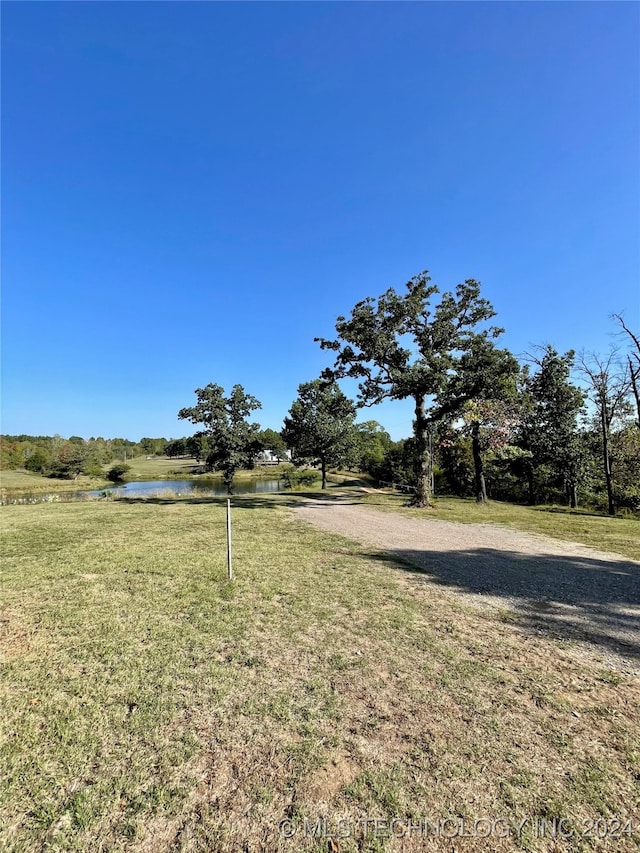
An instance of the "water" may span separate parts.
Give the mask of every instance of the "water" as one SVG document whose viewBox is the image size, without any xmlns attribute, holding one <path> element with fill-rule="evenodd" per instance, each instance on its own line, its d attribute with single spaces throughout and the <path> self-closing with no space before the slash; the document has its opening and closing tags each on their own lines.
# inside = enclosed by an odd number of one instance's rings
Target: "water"
<svg viewBox="0 0 640 853">
<path fill-rule="evenodd" d="M 145 497 L 179 495 L 191 495 L 195 497 L 226 496 L 228 492 L 221 480 L 186 479 L 184 480 L 167 480 L 139 481 L 131 482 L 105 489 L 81 493 L 82 496 L 96 497 L 102 495 L 106 490 L 114 496 L 135 497 Z M 276 479 L 235 479 L 233 495 L 271 493 L 281 491 L 281 482 Z"/>
</svg>

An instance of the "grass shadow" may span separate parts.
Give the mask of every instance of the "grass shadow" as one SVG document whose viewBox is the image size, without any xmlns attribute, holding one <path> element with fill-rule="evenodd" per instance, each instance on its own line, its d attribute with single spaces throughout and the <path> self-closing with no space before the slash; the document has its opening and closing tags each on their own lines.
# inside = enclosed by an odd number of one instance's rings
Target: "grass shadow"
<svg viewBox="0 0 640 853">
<path fill-rule="evenodd" d="M 541 506 L 519 505 L 535 512 L 542 513 L 564 515 L 572 517 L 592 517 L 604 519 L 613 518 L 617 520 L 633 522 L 638 523 L 638 518 L 633 516 L 619 515 L 611 516 L 607 513 L 594 510 L 573 509 L 554 506 Z"/>
<path fill-rule="evenodd" d="M 227 498 L 231 500 L 231 509 L 276 509 L 280 507 L 296 507 L 302 505 L 310 499 L 318 499 L 322 497 L 313 493 L 303 492 L 278 492 L 280 493 L 227 495 L 164 496 L 147 496 L 115 497 L 110 500 L 115 503 L 130 505 L 154 505 L 159 506 L 178 505 L 208 505 L 226 507 Z"/>
</svg>

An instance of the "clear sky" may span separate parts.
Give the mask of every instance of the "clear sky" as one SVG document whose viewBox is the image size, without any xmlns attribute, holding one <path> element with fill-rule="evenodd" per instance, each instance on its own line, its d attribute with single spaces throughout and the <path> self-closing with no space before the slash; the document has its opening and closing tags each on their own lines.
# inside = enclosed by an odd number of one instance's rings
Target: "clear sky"
<svg viewBox="0 0 640 853">
<path fill-rule="evenodd" d="M 195 427 L 175 417 L 180 407 L 194 405 L 196 386 L 241 384 L 262 402 L 261 425 L 279 429 L 300 383 L 314 378 L 331 361 L 312 338 L 333 336 L 335 318 L 363 298 L 403 284 L 425 268 L 444 291 L 467 278 L 478 278 L 506 330 L 501 343 L 519 354 L 536 344 L 603 350 L 612 342 L 610 313 L 624 311 L 630 325 L 640 326 L 639 7 L 638 3 L 371 3 L 3 2 L 2 46 L 3 432 L 131 438 L 188 435 Z M 411 434 L 411 407 L 392 403 L 360 415 L 379 419 L 396 439 Z"/>
</svg>

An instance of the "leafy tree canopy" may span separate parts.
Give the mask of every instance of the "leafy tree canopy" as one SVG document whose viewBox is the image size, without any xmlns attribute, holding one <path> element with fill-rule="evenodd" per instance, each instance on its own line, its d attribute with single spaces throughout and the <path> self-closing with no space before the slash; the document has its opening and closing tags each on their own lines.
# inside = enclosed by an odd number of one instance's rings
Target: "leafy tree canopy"
<svg viewBox="0 0 640 853">
<path fill-rule="evenodd" d="M 576 354 L 571 350 L 561 356 L 553 347 L 546 345 L 540 357 L 532 357 L 539 370 L 532 374 L 525 367 L 522 402 L 522 418 L 519 431 L 519 445 L 530 453 L 528 466 L 529 498 L 530 504 L 535 501 L 533 469 L 542 465 L 548 465 L 557 476 L 565 479 L 570 493 L 572 507 L 577 503 L 576 487 L 583 465 L 584 446 L 578 433 L 578 418 L 584 407 L 585 393 L 571 382 L 571 372 Z"/>
<path fill-rule="evenodd" d="M 187 439 L 183 438 L 173 439 L 167 442 L 164 449 L 165 455 L 171 458 L 187 455 L 188 451 L 187 444 Z"/>
<path fill-rule="evenodd" d="M 366 406 L 378 403 L 385 399 L 413 399 L 415 404 L 414 436 L 416 445 L 417 468 L 414 474 L 416 493 L 415 503 L 420 506 L 428 505 L 430 497 L 431 462 L 428 451 L 428 432 L 431 423 L 439 420 L 465 401 L 458 397 L 448 398 L 445 391 L 460 366 L 460 360 L 478 338 L 487 340 L 498 336 L 502 330 L 492 327 L 479 330 L 480 325 L 495 315 L 492 305 L 480 295 L 480 284 L 471 278 L 457 285 L 455 293 L 444 293 L 435 308 L 431 302 L 439 290 L 425 270 L 410 280 L 403 296 L 391 288 L 376 299 L 369 297 L 355 305 L 349 319 L 338 317 L 336 323 L 337 340 L 316 339 L 322 347 L 336 353 L 335 365 L 322 374 L 328 381 L 350 376 L 359 380 L 359 405 Z M 439 395 L 443 401 L 439 406 L 434 402 Z"/>
<path fill-rule="evenodd" d="M 353 454 L 357 439 L 355 424 L 356 407 L 343 393 L 335 383 L 328 384 L 317 379 L 310 382 L 301 384 L 298 389 L 298 397 L 292 405 L 288 415 L 285 419 L 282 434 L 285 442 L 294 452 L 294 463 L 320 463 L 322 476 L 322 489 L 326 488 L 326 468 L 347 463 Z"/>
<path fill-rule="evenodd" d="M 258 423 L 250 423 L 247 419 L 253 410 L 261 409 L 261 403 L 254 397 L 246 393 L 241 385 L 235 385 L 228 397 L 224 395 L 224 390 L 220 385 L 210 384 L 204 388 L 196 389 L 197 402 L 195 406 L 181 409 L 178 414 L 179 419 L 186 419 L 195 424 L 201 424 L 208 441 L 209 449 L 206 460 L 208 470 L 222 470 L 227 491 L 231 493 L 235 473 L 239 468 L 252 466 L 255 454 L 259 449 L 256 436 L 260 428 Z"/>
<path fill-rule="evenodd" d="M 368 472 L 381 479 L 380 474 L 382 464 L 386 455 L 393 443 L 388 432 L 375 420 L 356 423 L 357 433 L 357 463 L 360 470 Z"/>
<path fill-rule="evenodd" d="M 281 434 L 272 429 L 268 428 L 260 431 L 257 435 L 257 439 L 261 446 L 261 450 L 270 450 L 280 461 L 287 459 L 287 449 L 286 444 Z"/>
<path fill-rule="evenodd" d="M 468 341 L 468 349 L 460 356 L 455 374 L 451 376 L 445 389 L 437 396 L 437 404 L 441 410 L 449 412 L 449 416 L 461 415 L 471 434 L 475 477 L 475 492 L 477 501 L 487 502 L 487 495 L 485 481 L 483 451 L 489 446 L 498 447 L 508 443 L 517 418 L 517 380 L 521 370 L 516 359 L 508 350 L 496 348 L 494 342 L 481 335 L 475 335 Z"/>
</svg>

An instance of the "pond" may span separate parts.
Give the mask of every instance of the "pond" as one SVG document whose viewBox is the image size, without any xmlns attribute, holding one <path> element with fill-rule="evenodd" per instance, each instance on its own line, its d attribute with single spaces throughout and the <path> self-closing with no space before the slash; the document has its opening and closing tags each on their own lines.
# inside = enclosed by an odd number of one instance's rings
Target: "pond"
<svg viewBox="0 0 640 853">
<path fill-rule="evenodd" d="M 206 497 L 215 496 L 227 496 L 227 491 L 221 479 L 185 479 L 183 480 L 169 480 L 135 481 L 113 486 L 104 489 L 81 493 L 81 496 L 97 497 L 108 491 L 111 495 L 121 497 L 146 497 L 180 495 L 189 495 Z M 243 479 L 237 478 L 234 482 L 233 495 L 272 493 L 284 490 L 284 485 L 277 479 Z"/>
</svg>

